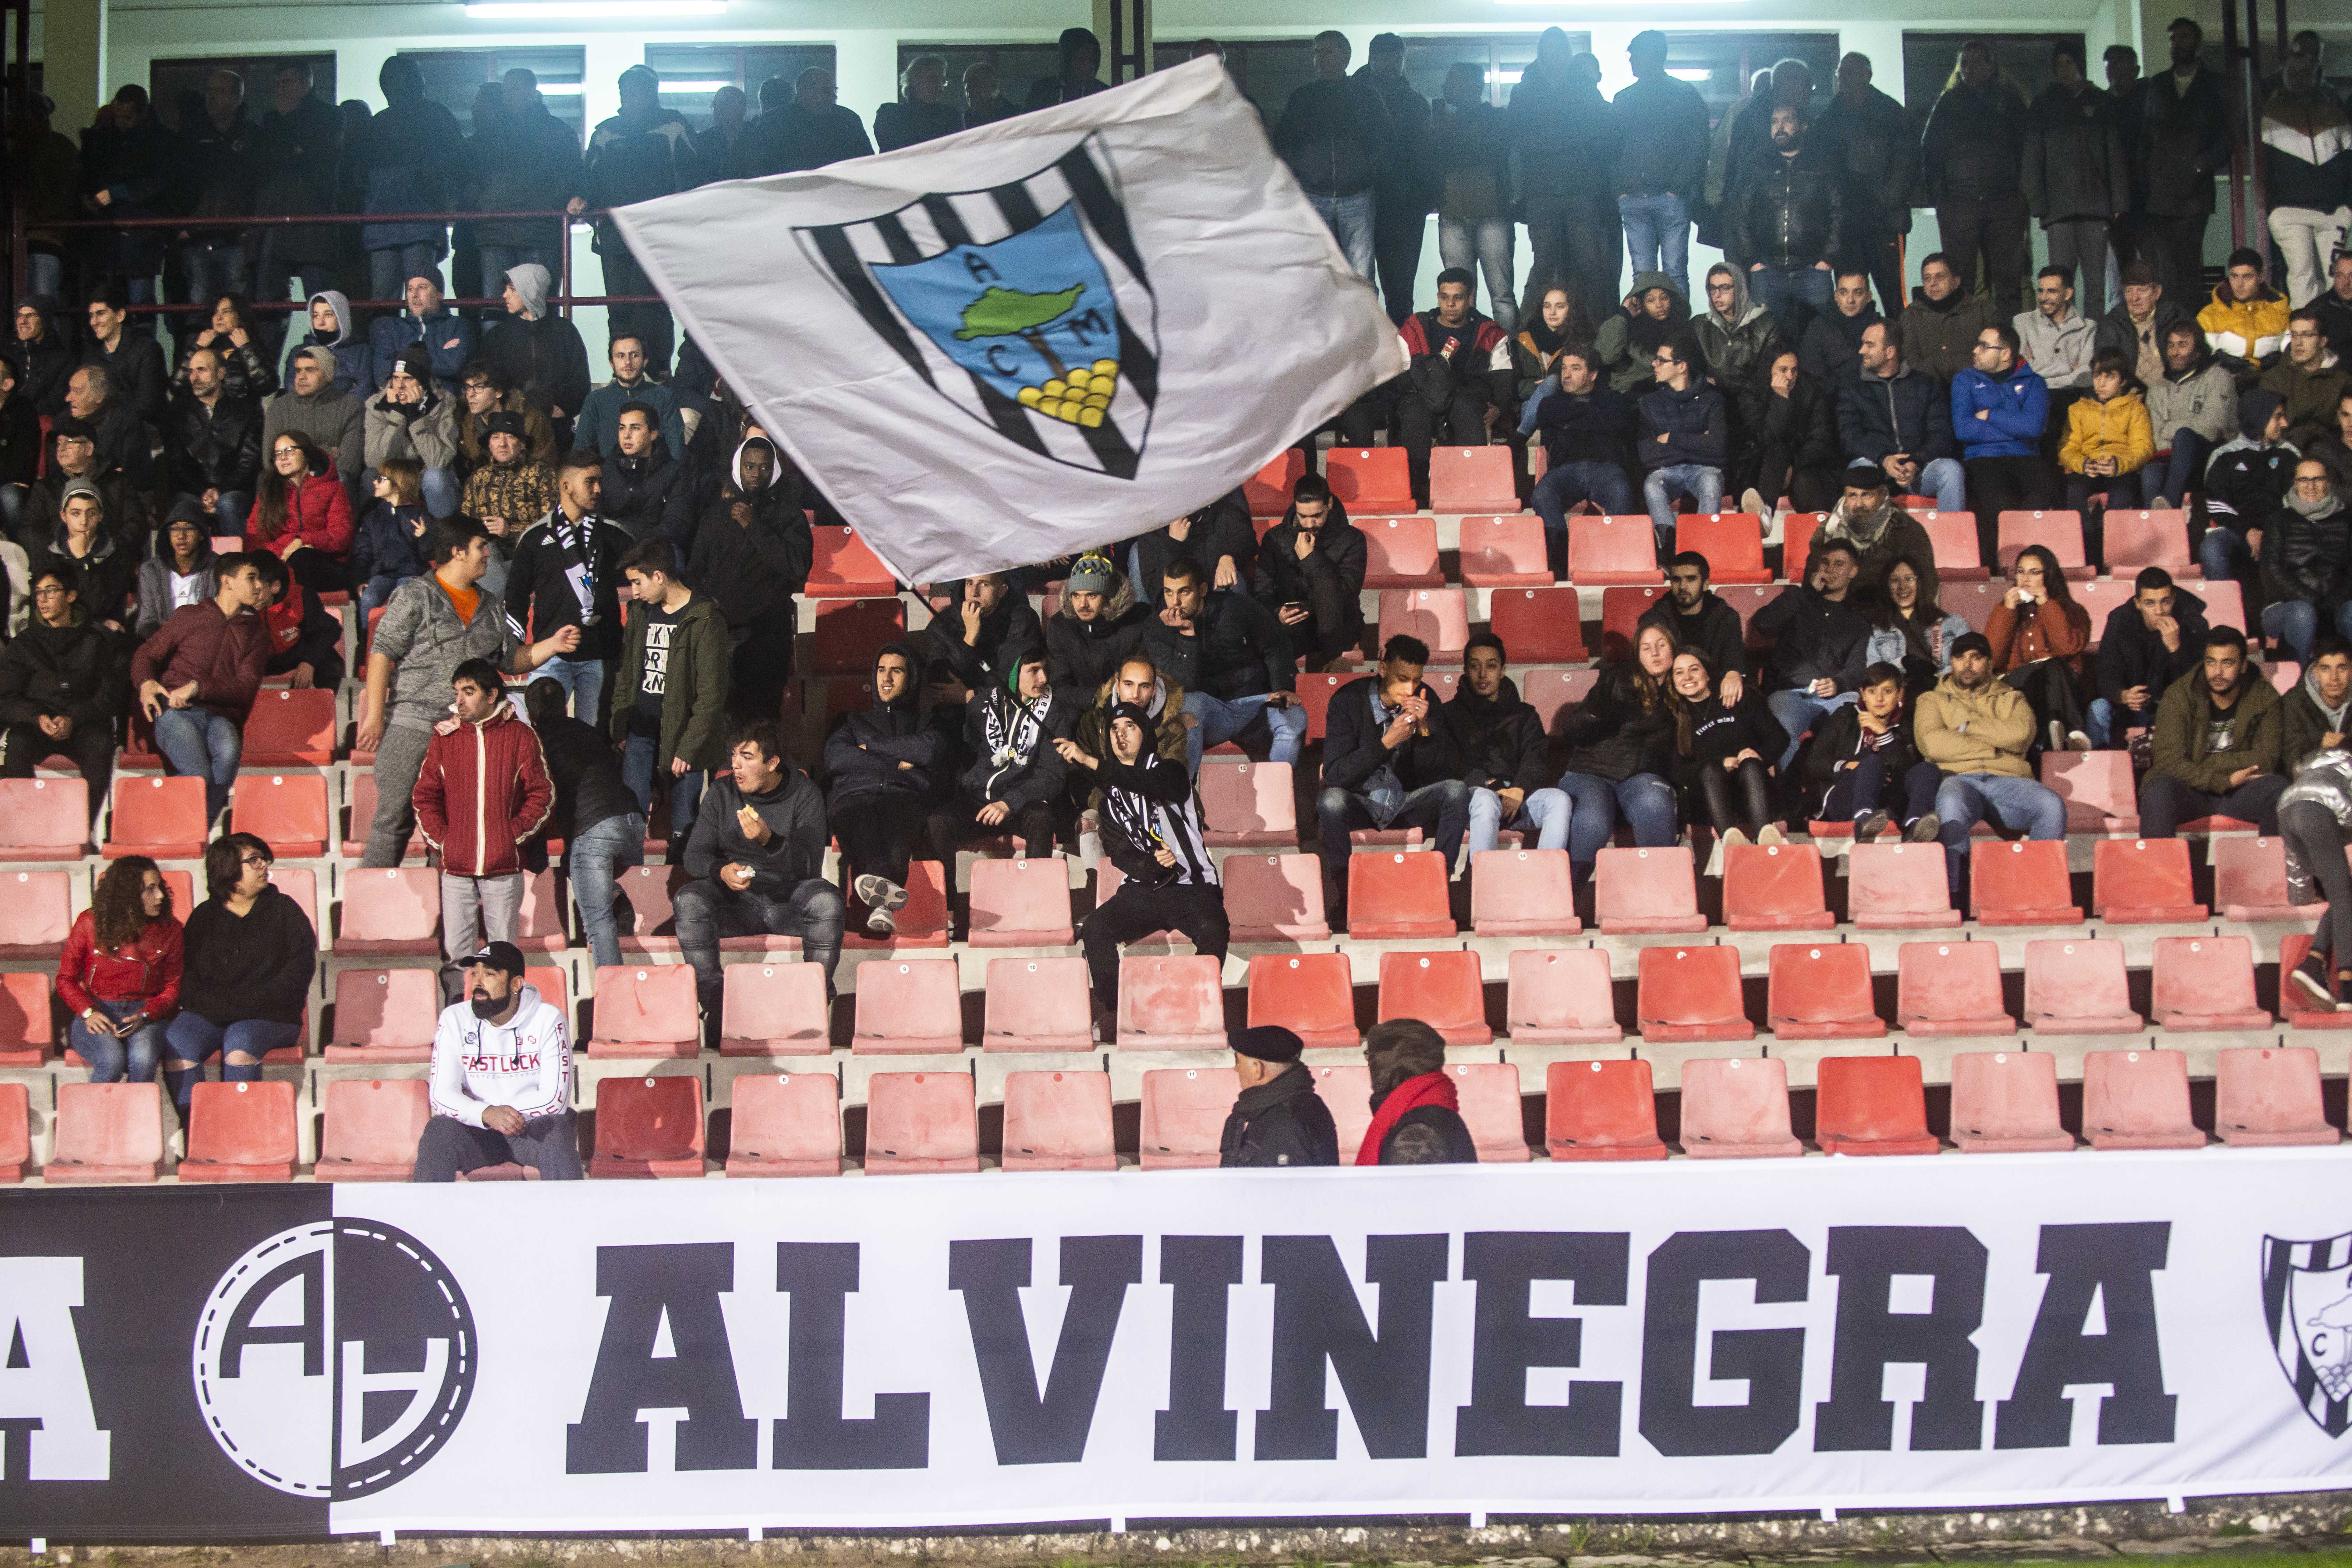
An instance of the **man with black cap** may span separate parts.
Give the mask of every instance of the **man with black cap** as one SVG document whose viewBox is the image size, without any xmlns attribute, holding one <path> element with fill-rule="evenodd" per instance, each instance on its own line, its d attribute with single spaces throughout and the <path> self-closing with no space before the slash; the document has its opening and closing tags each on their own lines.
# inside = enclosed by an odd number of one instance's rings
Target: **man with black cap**
<svg viewBox="0 0 2352 1568">
<path fill-rule="evenodd" d="M 1241 1090 L 1221 1134 L 1220 1164 L 1224 1167 L 1267 1168 L 1338 1165 L 1337 1130 L 1330 1113 L 1317 1093 L 1312 1075 L 1300 1063 L 1303 1043 L 1297 1034 L 1279 1026 L 1256 1026 L 1230 1037 Z"/>
<path fill-rule="evenodd" d="M 1434 1027 L 1415 1018 L 1381 1021 L 1366 1036 L 1365 1053 L 1372 1081 L 1371 1121 L 1352 1163 L 1358 1164 L 1477 1163 L 1476 1148 L 1460 1112 L 1454 1080 L 1444 1072 L 1444 1042 Z"/>
<path fill-rule="evenodd" d="M 467 997 L 441 1013 L 433 1045 L 429 1088 L 432 1114 L 420 1139 L 413 1177 L 415 1182 L 453 1182 L 460 1174 L 510 1163 L 536 1171 L 542 1180 L 582 1180 L 576 1122 L 570 1098 L 571 1049 L 563 1010 L 523 980 L 524 957 L 509 942 L 490 942 L 470 955 L 463 969 Z"/>
<path fill-rule="evenodd" d="M 1108 756 L 1076 753 L 1076 763 L 1093 772 L 1100 785 L 1100 828 L 1104 852 L 1123 875 L 1117 891 L 1087 918 L 1081 939 L 1090 973 L 1099 1038 L 1111 1039 L 1117 1020 L 1120 946 L 1157 931 L 1173 930 L 1192 940 L 1196 954 L 1223 960 L 1228 947 L 1229 926 L 1217 868 L 1202 834 L 1191 777 L 1182 764 L 1158 753 L 1156 721 L 1145 707 L 1120 701 L 1109 712 Z"/>
</svg>

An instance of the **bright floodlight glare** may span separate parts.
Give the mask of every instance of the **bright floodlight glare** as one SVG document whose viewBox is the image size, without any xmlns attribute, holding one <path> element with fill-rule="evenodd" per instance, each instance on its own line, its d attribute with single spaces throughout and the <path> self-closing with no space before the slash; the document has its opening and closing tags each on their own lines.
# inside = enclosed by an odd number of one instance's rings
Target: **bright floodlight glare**
<svg viewBox="0 0 2352 1568">
<path fill-rule="evenodd" d="M 725 0 L 488 0 L 465 6 L 470 19 L 515 20 L 621 20 L 721 16 L 726 12 Z"/>
</svg>

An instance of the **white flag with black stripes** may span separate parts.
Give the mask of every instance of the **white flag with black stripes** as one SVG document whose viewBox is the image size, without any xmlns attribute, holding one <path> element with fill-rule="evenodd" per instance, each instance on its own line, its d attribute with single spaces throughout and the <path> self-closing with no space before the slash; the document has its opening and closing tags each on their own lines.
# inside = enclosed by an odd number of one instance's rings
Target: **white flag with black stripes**
<svg viewBox="0 0 2352 1568">
<path fill-rule="evenodd" d="M 621 209 L 614 216 L 633 251 L 721 374 L 873 548 L 907 581 L 934 581 L 1048 559 L 1126 538 L 1213 501 L 1407 363 L 1396 332 L 1268 142 L 1258 114 L 1214 60 L 1200 60 L 1100 94 L 935 142 L 814 172 L 716 184 Z"/>
</svg>

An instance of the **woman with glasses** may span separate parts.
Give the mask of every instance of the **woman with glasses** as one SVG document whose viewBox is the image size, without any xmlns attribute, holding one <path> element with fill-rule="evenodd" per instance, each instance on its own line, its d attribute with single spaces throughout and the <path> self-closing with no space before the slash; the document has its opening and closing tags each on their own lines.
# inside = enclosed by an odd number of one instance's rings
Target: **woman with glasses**
<svg viewBox="0 0 2352 1568">
<path fill-rule="evenodd" d="M 68 1047 L 89 1068 L 91 1082 L 152 1081 L 165 1047 L 165 1023 L 176 1007 L 183 966 L 184 929 L 172 913 L 170 892 L 155 862 L 144 856 L 129 856 L 110 863 L 97 882 L 91 907 L 76 918 L 60 957 L 56 990 L 73 1016 L 68 1026 Z"/>
<path fill-rule="evenodd" d="M 331 457 L 301 432 L 288 430 L 275 437 L 261 475 L 257 497 L 245 532 L 247 551 L 268 551 L 280 557 L 296 581 L 313 593 L 346 592 L 352 585 L 347 563 L 356 532 L 348 494 Z"/>
<path fill-rule="evenodd" d="M 316 930 L 297 902 L 270 883 L 271 850 L 258 837 L 241 832 L 227 834 L 206 847 L 205 866 L 209 897 L 187 919 L 179 1013 L 168 1026 L 165 1079 L 184 1126 L 194 1085 L 209 1057 L 221 1054 L 223 1081 L 257 1081 L 268 1051 L 301 1045 L 305 1005 L 317 957 Z"/>
</svg>

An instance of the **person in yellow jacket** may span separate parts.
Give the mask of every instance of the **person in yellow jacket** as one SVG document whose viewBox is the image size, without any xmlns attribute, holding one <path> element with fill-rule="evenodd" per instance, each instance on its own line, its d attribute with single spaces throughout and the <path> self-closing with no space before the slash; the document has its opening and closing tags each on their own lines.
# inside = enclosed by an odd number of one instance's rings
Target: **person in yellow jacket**
<svg viewBox="0 0 2352 1568">
<path fill-rule="evenodd" d="M 2275 359 L 2285 347 L 2290 316 L 2289 298 L 2266 282 L 2264 257 L 2252 248 L 2240 248 L 2230 256 L 2223 281 L 2216 286 L 2210 300 L 2196 318 L 2216 356 L 2232 371 L 2242 386 Z"/>
<path fill-rule="evenodd" d="M 2154 458 L 2153 424 L 2139 384 L 2133 377 L 2129 361 L 2122 351 L 2104 348 L 2093 356 L 2091 395 L 2068 405 L 2068 430 L 2060 449 L 2060 463 L 2067 478 L 2067 507 L 2082 515 L 2087 560 L 2102 561 L 2102 509 L 2111 505 L 2128 509 L 2139 506 L 2140 471 Z"/>
<path fill-rule="evenodd" d="M 2033 713 L 2024 693 L 1994 677 L 1990 643 L 1983 634 L 1971 632 L 1953 641 L 1949 672 L 1918 699 L 1914 718 L 1914 742 L 1922 757 L 1943 772 L 1934 807 L 1947 857 L 1948 880 L 1957 909 L 1961 907 L 1973 826 L 1983 818 L 2035 840 L 2063 840 L 2067 813 L 2062 798 L 2036 780 L 2029 756 L 2037 732 Z"/>
</svg>

